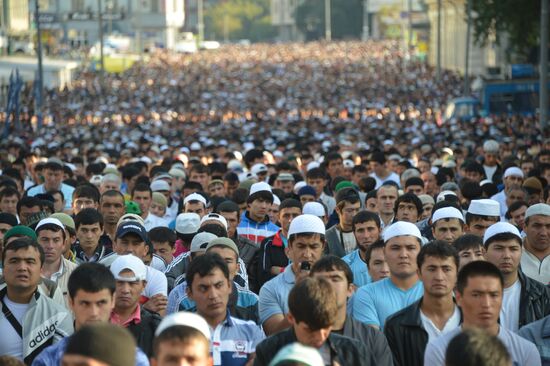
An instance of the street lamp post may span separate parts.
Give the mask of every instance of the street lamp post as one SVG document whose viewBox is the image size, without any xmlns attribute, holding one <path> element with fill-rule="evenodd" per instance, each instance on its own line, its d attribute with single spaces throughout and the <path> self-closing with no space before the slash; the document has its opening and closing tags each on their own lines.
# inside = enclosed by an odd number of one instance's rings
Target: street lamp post
<svg viewBox="0 0 550 366">
<path fill-rule="evenodd" d="M 39 10 L 39 1 L 35 0 L 35 21 L 37 33 L 37 47 L 38 69 L 38 73 L 37 77 L 38 87 L 36 98 L 36 106 L 37 124 L 37 128 L 41 130 L 42 124 L 42 114 L 43 80 L 43 75 L 42 52 L 42 43 L 40 23 Z"/>
<path fill-rule="evenodd" d="M 330 42 L 332 37 L 331 32 L 331 0 L 325 0 L 325 40 Z"/>
<path fill-rule="evenodd" d="M 198 0 L 197 6 L 197 10 L 198 14 L 197 13 L 198 19 L 198 28 L 199 48 L 204 39 L 204 7 L 203 0 Z"/>
<path fill-rule="evenodd" d="M 98 12 L 98 21 L 99 31 L 100 53 L 100 64 L 101 68 L 100 75 L 103 75 L 104 69 L 104 48 L 103 31 L 103 27 L 102 6 L 102 0 L 97 0 Z"/>
<path fill-rule="evenodd" d="M 470 91 L 469 69 L 470 53 L 470 36 L 471 32 L 472 14 L 472 0 L 467 0 L 467 26 L 466 41 L 465 64 L 464 87 L 464 95 L 469 97 Z"/>
<path fill-rule="evenodd" d="M 437 57 L 437 62 L 436 75 L 437 81 L 441 81 L 441 4 L 442 0 L 437 0 L 437 47 L 436 53 Z"/>
<path fill-rule="evenodd" d="M 548 0 L 541 0 L 541 26 L 540 47 L 541 51 L 540 62 L 540 84 L 539 88 L 540 90 L 539 97 L 540 95 L 539 109 L 540 123 L 544 134 L 548 125 L 548 110 L 549 106 L 548 93 L 548 28 L 548 19 L 549 13 L 548 4 Z"/>
</svg>

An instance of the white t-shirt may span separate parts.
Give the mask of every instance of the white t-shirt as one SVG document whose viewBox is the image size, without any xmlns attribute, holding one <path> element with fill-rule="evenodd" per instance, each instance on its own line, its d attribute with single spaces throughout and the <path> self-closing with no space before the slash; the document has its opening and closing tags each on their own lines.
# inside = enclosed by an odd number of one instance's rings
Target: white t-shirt
<svg viewBox="0 0 550 366">
<path fill-rule="evenodd" d="M 21 360 L 23 359 L 23 350 L 22 339 L 7 319 L 3 315 L 0 321 L 0 332 L 1 336 L 0 347 L 0 355 L 9 355 Z M 11 301 L 5 296 L 3 300 L 6 305 L 20 324 L 23 324 L 24 317 L 29 307 L 29 304 L 19 304 Z"/>
<path fill-rule="evenodd" d="M 492 180 L 493 180 L 493 176 L 496 171 L 498 167 L 497 165 L 493 166 L 490 167 L 490 166 L 483 165 L 483 166 L 487 179 Z"/>
<path fill-rule="evenodd" d="M 502 305 L 500 313 L 500 324 L 505 328 L 515 333 L 517 333 L 519 329 L 519 310 L 520 304 L 521 284 L 519 278 L 513 285 L 509 287 L 504 289 Z"/>
<path fill-rule="evenodd" d="M 459 326 L 461 318 L 460 313 L 458 306 L 454 306 L 454 311 L 450 318 L 446 322 L 443 329 L 441 330 L 434 324 L 430 318 L 425 315 L 421 310 L 420 315 L 423 326 L 429 337 L 429 341 L 432 341 L 440 336 L 449 332 L 453 330 Z"/>
<path fill-rule="evenodd" d="M 343 247 L 346 254 L 348 254 L 355 250 L 357 246 L 357 244 L 355 236 L 353 232 L 342 232 L 343 243 Z"/>
<path fill-rule="evenodd" d="M 399 187 L 401 185 L 399 177 L 395 172 L 391 172 L 387 177 L 383 178 L 378 177 L 374 172 L 369 175 L 375 179 L 376 183 L 375 189 L 377 189 L 381 186 L 386 182 L 391 181 L 395 182 Z"/>
<path fill-rule="evenodd" d="M 148 232 L 152 229 L 156 227 L 168 227 L 169 223 L 164 219 L 149 212 L 147 217 L 144 220 L 144 225 L 143 225 Z"/>
</svg>

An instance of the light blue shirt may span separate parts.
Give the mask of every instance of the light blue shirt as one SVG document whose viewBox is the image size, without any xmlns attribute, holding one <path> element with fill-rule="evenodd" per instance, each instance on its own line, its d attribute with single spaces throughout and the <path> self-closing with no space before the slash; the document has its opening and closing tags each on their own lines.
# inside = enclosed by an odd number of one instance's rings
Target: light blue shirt
<svg viewBox="0 0 550 366">
<path fill-rule="evenodd" d="M 63 194 L 65 201 L 65 210 L 70 210 L 72 207 L 72 195 L 75 189 L 75 188 L 69 185 L 62 183 L 60 189 L 59 189 Z M 43 194 L 47 192 L 44 187 L 44 183 L 39 185 L 31 188 L 27 191 L 27 196 L 35 196 L 38 194 Z"/>
<path fill-rule="evenodd" d="M 369 274 L 367 265 L 360 256 L 359 249 L 357 249 L 342 258 L 346 262 L 350 268 L 353 274 L 353 282 L 357 287 L 361 287 L 368 284 L 372 282 L 372 280 Z"/>
<path fill-rule="evenodd" d="M 279 314 L 285 315 L 289 312 L 288 305 L 288 295 L 295 283 L 295 276 L 290 263 L 285 269 L 285 271 L 264 284 L 260 290 L 259 297 L 259 311 L 260 323 L 263 323 L 272 316 Z"/>
<path fill-rule="evenodd" d="M 423 293 L 423 285 L 420 280 L 412 287 L 406 291 L 399 288 L 394 285 L 390 278 L 386 278 L 362 287 L 357 291 L 353 298 L 353 304 L 352 317 L 368 325 L 376 325 L 382 330 L 386 319 L 391 315 L 419 300 Z"/>
</svg>

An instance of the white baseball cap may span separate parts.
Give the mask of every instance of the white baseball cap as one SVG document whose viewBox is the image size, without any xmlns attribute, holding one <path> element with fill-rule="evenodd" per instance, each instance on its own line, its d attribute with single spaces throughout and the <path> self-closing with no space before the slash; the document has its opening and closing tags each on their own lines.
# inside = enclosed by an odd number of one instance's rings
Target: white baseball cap
<svg viewBox="0 0 550 366">
<path fill-rule="evenodd" d="M 196 234 L 193 238 L 190 247 L 190 252 L 193 253 L 201 252 L 205 252 L 208 244 L 213 240 L 219 237 L 211 233 L 207 232 L 203 232 Z"/>
<path fill-rule="evenodd" d="M 176 218 L 176 222 L 175 229 L 177 233 L 184 234 L 193 234 L 197 232 L 200 226 L 201 219 L 199 215 L 195 213 L 180 213 Z"/>
<path fill-rule="evenodd" d="M 125 255 L 119 255 L 113 262 L 110 267 L 110 269 L 116 280 L 130 282 L 138 281 L 142 280 L 146 280 L 147 270 L 145 265 L 142 260 L 135 256 L 131 254 Z M 123 277 L 119 274 L 125 270 L 129 270 L 134 273 L 134 277 Z"/>
<path fill-rule="evenodd" d="M 227 221 L 223 216 L 216 213 L 210 213 L 207 215 L 203 216 L 200 222 L 201 227 L 205 222 L 210 221 L 216 221 L 222 224 L 226 230 L 228 229 L 228 225 Z"/>
</svg>

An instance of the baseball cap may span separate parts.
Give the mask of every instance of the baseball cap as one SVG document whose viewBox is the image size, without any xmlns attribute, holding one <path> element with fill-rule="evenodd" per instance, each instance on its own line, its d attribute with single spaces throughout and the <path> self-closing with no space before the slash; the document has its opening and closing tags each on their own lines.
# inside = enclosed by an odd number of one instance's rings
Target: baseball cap
<svg viewBox="0 0 550 366">
<path fill-rule="evenodd" d="M 219 237 L 211 233 L 206 232 L 202 232 L 197 234 L 193 237 L 190 247 L 190 252 L 193 253 L 201 252 L 205 252 L 208 244 L 213 240 Z"/>
<path fill-rule="evenodd" d="M 200 222 L 200 226 L 201 225 L 208 221 L 216 221 L 222 224 L 227 231 L 228 228 L 228 224 L 226 219 L 222 216 L 216 213 L 210 213 L 204 216 L 203 216 Z"/>
<path fill-rule="evenodd" d="M 295 179 L 293 175 L 289 173 L 281 173 L 277 176 L 276 180 L 283 181 L 295 181 Z"/>
<path fill-rule="evenodd" d="M 268 172 L 268 169 L 266 165 L 261 163 L 259 163 L 252 166 L 251 171 L 252 173 L 257 175 L 257 174 L 265 172 Z"/>
<path fill-rule="evenodd" d="M 145 243 L 147 240 L 147 234 L 146 230 L 143 225 L 142 225 L 137 221 L 129 220 L 131 221 L 126 221 L 120 224 L 117 229 L 116 234 L 116 238 L 121 238 L 130 233 L 137 234 Z"/>
<path fill-rule="evenodd" d="M 141 280 L 146 280 L 147 270 L 145 265 L 142 260 L 135 256 L 131 254 L 125 255 L 119 255 L 113 262 L 110 267 L 110 269 L 116 280 L 128 282 L 140 281 Z M 134 277 L 124 277 L 120 276 L 120 273 L 125 270 L 129 270 L 134 273 Z"/>
<path fill-rule="evenodd" d="M 199 230 L 201 220 L 199 215 L 195 213 L 181 213 L 176 217 L 176 221 L 175 228 L 176 232 L 182 234 L 194 234 Z"/>
</svg>

